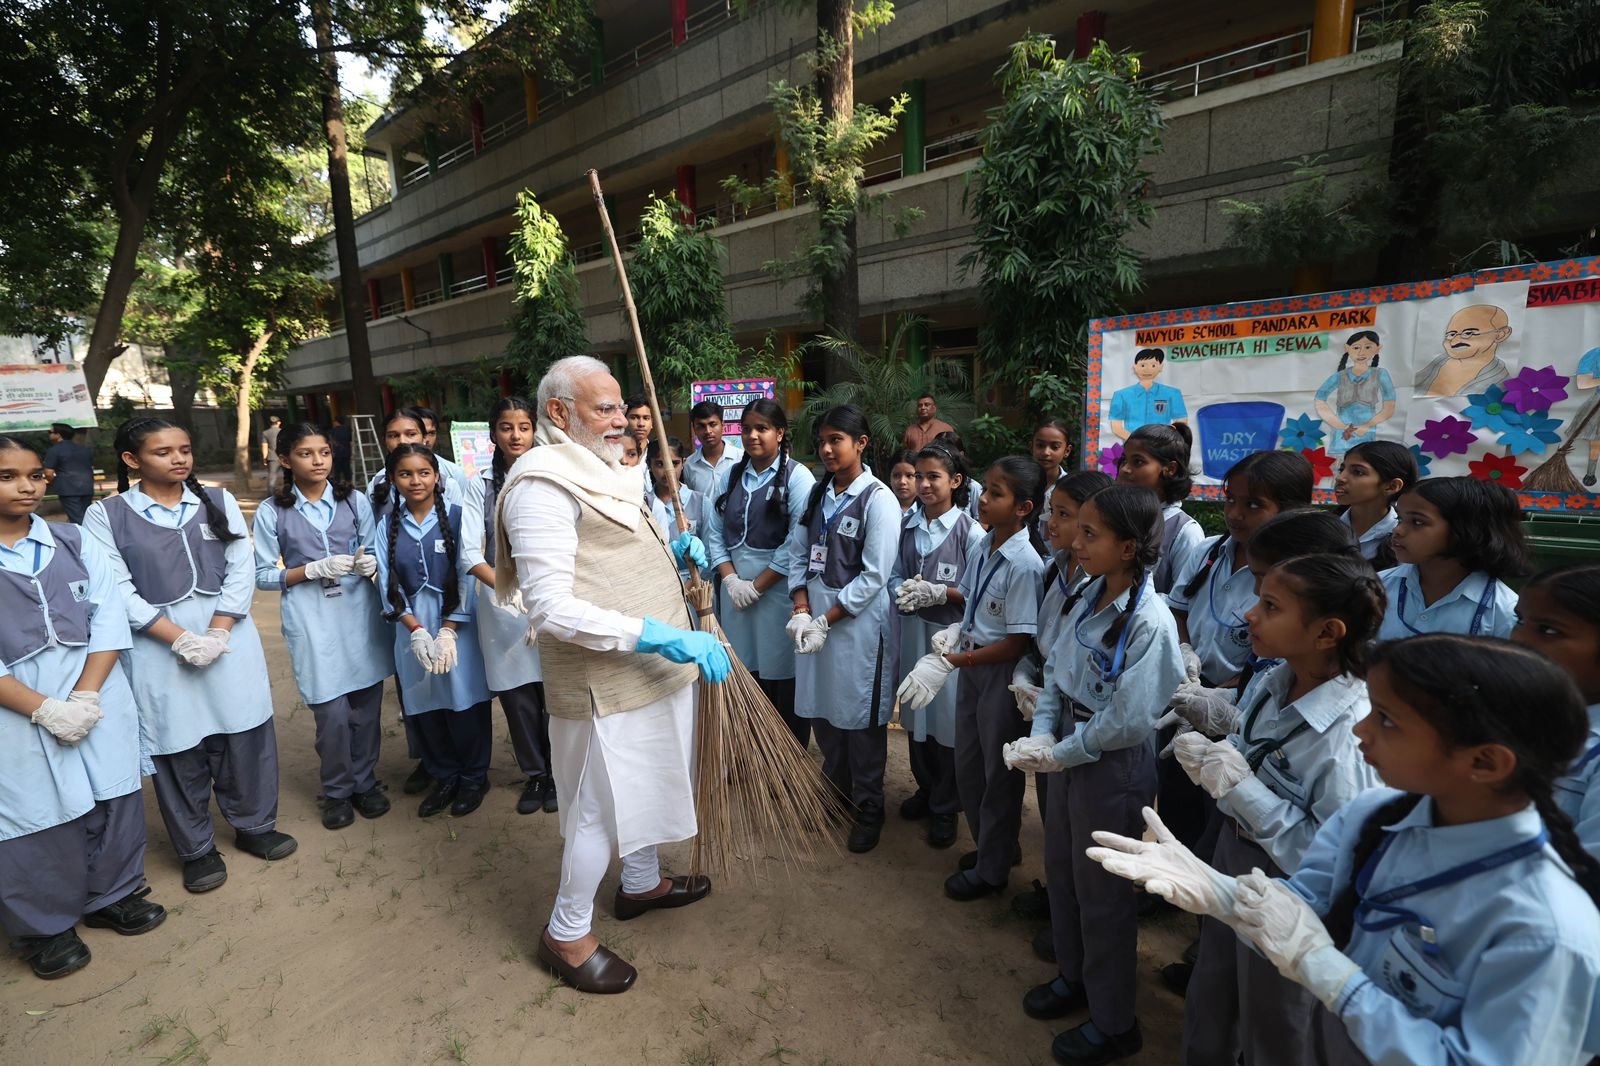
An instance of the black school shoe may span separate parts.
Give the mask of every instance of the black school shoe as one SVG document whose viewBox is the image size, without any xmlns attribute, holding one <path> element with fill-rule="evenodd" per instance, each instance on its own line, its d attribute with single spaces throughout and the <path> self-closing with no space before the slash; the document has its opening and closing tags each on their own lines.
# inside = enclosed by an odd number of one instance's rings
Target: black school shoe
<svg viewBox="0 0 1600 1066">
<path fill-rule="evenodd" d="M 140 935 L 157 927 L 166 919 L 167 913 L 163 907 L 139 897 L 130 896 L 85 915 L 85 925 L 90 928 L 107 928 L 126 936 Z"/>
<path fill-rule="evenodd" d="M 1067 1066 L 1097 1066 L 1136 1054 L 1142 1049 L 1142 1033 L 1137 1021 L 1127 1032 L 1113 1035 L 1103 1034 L 1090 1021 L 1057 1035 L 1052 1042 L 1052 1054 L 1056 1061 Z"/>
<path fill-rule="evenodd" d="M 386 795 L 386 788 L 380 783 L 368 791 L 355 793 L 350 797 L 350 801 L 356 812 L 365 818 L 371 819 L 379 817 L 389 812 L 391 804 Z"/>
<path fill-rule="evenodd" d="M 270 830 L 265 832 L 246 834 L 236 832 L 235 846 L 242 851 L 269 862 L 281 860 L 297 851 L 298 844 L 295 838 L 280 832 Z"/>
<path fill-rule="evenodd" d="M 449 780 L 434 783 L 432 791 L 424 798 L 418 808 L 418 815 L 423 818 L 433 817 L 447 810 L 455 798 L 459 785 L 458 781 L 453 778 Z"/>
<path fill-rule="evenodd" d="M 428 790 L 433 787 L 435 783 L 433 779 L 424 768 L 423 764 L 419 761 L 402 785 L 402 790 L 405 795 L 416 795 Z"/>
<path fill-rule="evenodd" d="M 352 802 L 349 798 L 325 798 L 320 801 L 322 826 L 327 830 L 337 830 L 350 826 L 355 821 L 355 814 Z"/>
<path fill-rule="evenodd" d="M 475 784 L 461 781 L 456 790 L 455 797 L 450 808 L 451 817 L 462 817 L 475 811 L 481 804 L 489 789 L 487 782 Z"/>
<path fill-rule="evenodd" d="M 29 963 L 35 975 L 42 979 L 51 980 L 62 978 L 83 968 L 91 961 L 90 950 L 78 936 L 74 928 L 50 937 L 23 937 L 19 940 L 23 956 Z"/>
<path fill-rule="evenodd" d="M 539 811 L 542 807 L 544 798 L 545 782 L 543 775 L 532 775 L 527 778 L 516 806 L 517 814 L 522 815 L 530 815 Z"/>
<path fill-rule="evenodd" d="M 959 816 L 955 814 L 930 814 L 927 836 L 927 843 L 932 848 L 941 850 L 951 847 L 956 841 L 958 833 Z"/>
<path fill-rule="evenodd" d="M 950 899 L 962 902 L 978 900 L 1004 891 L 1007 886 L 1004 882 L 998 885 L 988 883 L 971 871 L 959 871 L 948 878 L 944 884 L 944 893 Z"/>
<path fill-rule="evenodd" d="M 183 868 L 183 883 L 186 890 L 192 893 L 204 893 L 218 888 L 227 880 L 228 874 L 224 860 L 216 848 L 212 847 L 208 852 L 194 859 L 185 861 Z"/>
</svg>

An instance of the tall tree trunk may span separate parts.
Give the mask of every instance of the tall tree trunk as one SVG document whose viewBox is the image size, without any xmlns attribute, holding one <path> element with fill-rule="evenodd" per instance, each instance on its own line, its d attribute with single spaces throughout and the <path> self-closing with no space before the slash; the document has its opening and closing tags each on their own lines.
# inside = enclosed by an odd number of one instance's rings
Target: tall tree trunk
<svg viewBox="0 0 1600 1066">
<path fill-rule="evenodd" d="M 268 328 L 252 345 L 243 361 L 238 382 L 235 405 L 236 411 L 235 449 L 234 466 L 236 495 L 248 491 L 251 483 L 251 445 L 252 441 L 251 402 L 254 370 L 261 355 L 275 334 L 275 329 Z"/>
<path fill-rule="evenodd" d="M 341 294 L 355 408 L 358 413 L 382 416 L 381 397 L 372 370 L 371 354 L 366 327 L 366 295 L 360 271 L 349 182 L 347 132 L 338 77 L 337 53 L 333 51 L 333 27 L 330 0 L 312 0 L 310 6 L 316 43 L 320 53 L 323 113 L 328 153 L 328 168 Z"/>
<path fill-rule="evenodd" d="M 836 131 L 852 119 L 854 108 L 853 65 L 853 0 L 817 0 L 817 18 L 820 57 L 827 60 L 819 64 L 817 75 L 819 96 L 824 120 Z M 837 235 L 844 248 L 844 265 L 837 276 L 822 279 L 823 332 L 839 335 L 857 343 L 861 340 L 859 324 L 860 310 L 858 264 L 857 222 L 853 212 L 849 221 Z"/>
</svg>

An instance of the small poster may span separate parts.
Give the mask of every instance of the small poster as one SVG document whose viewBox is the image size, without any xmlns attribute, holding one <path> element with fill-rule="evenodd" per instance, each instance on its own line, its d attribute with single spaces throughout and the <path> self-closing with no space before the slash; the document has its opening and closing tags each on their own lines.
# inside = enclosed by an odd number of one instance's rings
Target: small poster
<svg viewBox="0 0 1600 1066">
<path fill-rule="evenodd" d="M 707 400 L 717 404 L 722 409 L 725 436 L 735 437 L 741 432 L 742 412 L 748 404 L 758 398 L 775 399 L 776 380 L 771 378 L 715 381 L 695 382 L 691 384 L 691 406 Z"/>
<path fill-rule="evenodd" d="M 81 367 L 70 363 L 26 364 L 0 366 L 0 429 L 22 431 L 48 429 L 52 424 L 63 423 L 78 428 L 94 428 L 97 424 L 94 407 Z"/>
<path fill-rule="evenodd" d="M 462 466 L 469 481 L 475 478 L 481 472 L 491 468 L 494 454 L 493 440 L 488 422 L 451 421 L 450 434 L 452 451 L 456 462 Z"/>
<path fill-rule="evenodd" d="M 1126 438 L 1143 424 L 1186 422 L 1194 435 L 1195 497 L 1219 499 L 1226 470 L 1250 452 L 1269 449 L 1297 450 L 1313 464 L 1319 502 L 1332 502 L 1332 481 L 1345 453 L 1365 441 L 1392 440 L 1412 450 L 1423 476 L 1462 475 L 1497 481 L 1519 493 L 1524 509 L 1590 511 L 1600 507 L 1600 257 L 1488 270 L 1441 280 L 1100 319 L 1091 323 L 1084 455 L 1113 474 Z"/>
</svg>

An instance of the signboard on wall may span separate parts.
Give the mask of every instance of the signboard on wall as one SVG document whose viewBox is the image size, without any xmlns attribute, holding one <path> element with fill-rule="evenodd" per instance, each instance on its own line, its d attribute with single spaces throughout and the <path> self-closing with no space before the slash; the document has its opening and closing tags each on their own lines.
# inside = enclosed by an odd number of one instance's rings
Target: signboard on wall
<svg viewBox="0 0 1600 1066">
<path fill-rule="evenodd" d="M 1314 465 L 1318 502 L 1332 502 L 1332 481 L 1343 455 L 1363 441 L 1388 439 L 1411 449 L 1424 476 L 1464 475 L 1497 481 L 1516 491 L 1528 510 L 1600 510 L 1600 256 L 1477 272 L 1441 280 L 1099 319 L 1090 324 L 1085 460 L 1113 473 L 1127 435 L 1144 423 L 1186 421 L 1194 435 L 1195 497 L 1218 498 L 1229 466 L 1256 449 L 1289 449 L 1301 452 Z"/>
<path fill-rule="evenodd" d="M 64 423 L 77 428 L 94 428 L 97 423 L 93 404 L 81 367 L 75 364 L 28 364 L 0 366 L 0 429 L 19 431 L 48 429 L 53 423 Z"/>
<path fill-rule="evenodd" d="M 474 422 L 452 421 L 450 427 L 451 448 L 455 461 L 463 467 L 469 481 L 477 477 L 480 472 L 490 469 L 493 461 L 494 448 L 489 422 Z"/>
<path fill-rule="evenodd" d="M 725 436 L 736 436 L 740 433 L 743 410 L 751 402 L 762 397 L 775 399 L 776 380 L 771 378 L 715 381 L 695 382 L 691 384 L 691 406 L 707 400 L 717 404 L 722 410 Z"/>
</svg>

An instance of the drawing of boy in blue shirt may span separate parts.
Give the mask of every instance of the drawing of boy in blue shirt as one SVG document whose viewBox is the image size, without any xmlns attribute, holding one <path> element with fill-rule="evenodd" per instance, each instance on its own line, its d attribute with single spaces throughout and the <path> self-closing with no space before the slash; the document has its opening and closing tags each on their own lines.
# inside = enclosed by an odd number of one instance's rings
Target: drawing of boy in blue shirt
<svg viewBox="0 0 1600 1066">
<path fill-rule="evenodd" d="M 1146 348 L 1138 351 L 1134 358 L 1133 369 L 1138 383 L 1118 390 L 1112 396 L 1109 414 L 1110 428 L 1118 438 L 1125 441 L 1140 426 L 1151 423 L 1169 425 L 1186 421 L 1187 413 L 1181 391 L 1174 387 L 1157 383 L 1156 379 L 1164 368 L 1165 352 L 1160 348 Z"/>
</svg>

